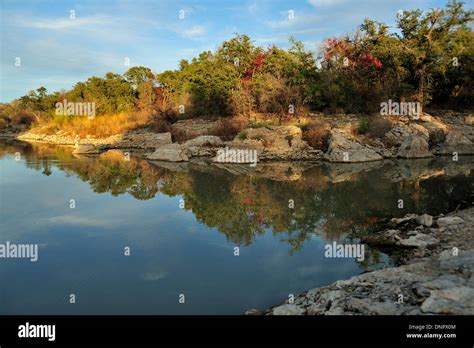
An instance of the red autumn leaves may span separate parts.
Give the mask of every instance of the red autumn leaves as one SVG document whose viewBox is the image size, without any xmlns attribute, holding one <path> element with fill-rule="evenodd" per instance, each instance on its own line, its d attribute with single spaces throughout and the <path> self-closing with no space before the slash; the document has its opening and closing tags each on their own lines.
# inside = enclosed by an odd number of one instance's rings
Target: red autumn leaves
<svg viewBox="0 0 474 348">
<path fill-rule="evenodd" d="M 324 52 L 323 56 L 326 63 L 343 60 L 342 61 L 345 67 L 351 67 L 355 68 L 364 67 L 372 67 L 379 70 L 382 66 L 382 62 L 369 51 L 362 48 L 355 47 L 351 42 L 343 39 L 333 38 L 325 39 L 324 46 Z"/>
</svg>

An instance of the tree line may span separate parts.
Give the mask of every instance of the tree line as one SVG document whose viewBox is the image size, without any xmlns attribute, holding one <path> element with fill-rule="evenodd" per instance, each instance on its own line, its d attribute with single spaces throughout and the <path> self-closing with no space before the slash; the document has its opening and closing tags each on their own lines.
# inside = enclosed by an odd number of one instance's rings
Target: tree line
<svg viewBox="0 0 474 348">
<path fill-rule="evenodd" d="M 473 11 L 464 9 L 464 3 L 453 0 L 443 8 L 426 11 L 414 10 L 399 11 L 396 16 L 396 27 L 393 31 L 388 25 L 367 19 L 353 32 L 342 37 L 326 39 L 317 55 L 292 37 L 288 48 L 284 49 L 274 46 L 263 48 L 255 45 L 248 35 L 238 35 L 220 45 L 214 52 L 206 51 L 191 60 L 181 60 L 177 69 L 156 74 L 146 67 L 132 67 L 122 75 L 109 72 L 103 77 L 91 77 L 84 82 L 78 82 L 71 90 L 48 93 L 45 87 L 41 87 L 11 102 L 0 105 L 0 126 L 11 123 L 34 124 L 57 119 L 55 104 L 64 100 L 75 102 L 95 102 L 96 115 L 112 115 L 123 112 L 139 112 L 147 114 L 152 119 L 174 120 L 181 116 L 186 117 L 249 115 L 253 112 L 277 114 L 281 117 L 293 117 L 313 111 L 363 113 L 370 114 L 380 110 L 380 103 L 389 99 L 403 101 L 418 101 L 423 106 L 432 105 L 467 108 L 472 106 L 474 86 L 474 35 L 472 29 Z"/>
</svg>

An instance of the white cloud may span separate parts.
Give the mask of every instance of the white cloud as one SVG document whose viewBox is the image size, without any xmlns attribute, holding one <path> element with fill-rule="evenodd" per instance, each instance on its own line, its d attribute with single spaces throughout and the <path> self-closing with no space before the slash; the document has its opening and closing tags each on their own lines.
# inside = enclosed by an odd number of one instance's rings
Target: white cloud
<svg viewBox="0 0 474 348">
<path fill-rule="evenodd" d="M 203 26 L 197 25 L 196 25 L 184 30 L 180 33 L 181 35 L 182 36 L 186 38 L 193 38 L 200 37 L 206 34 L 206 30 Z"/>
<path fill-rule="evenodd" d="M 72 19 L 67 18 L 65 19 L 38 19 L 28 18 L 20 20 L 18 23 L 20 26 L 32 28 L 54 30 L 64 30 L 74 28 L 91 26 L 105 24 L 110 23 L 110 18 L 103 16 L 91 16 L 89 17 L 80 17 Z"/>
<path fill-rule="evenodd" d="M 316 7 L 321 6 L 329 6 L 341 3 L 347 0 L 308 0 L 308 2 L 312 5 Z"/>
</svg>

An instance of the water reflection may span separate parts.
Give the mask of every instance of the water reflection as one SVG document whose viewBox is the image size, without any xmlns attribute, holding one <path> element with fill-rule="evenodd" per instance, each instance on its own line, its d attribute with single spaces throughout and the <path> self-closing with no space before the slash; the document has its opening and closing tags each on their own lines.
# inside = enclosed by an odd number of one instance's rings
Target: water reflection
<svg viewBox="0 0 474 348">
<path fill-rule="evenodd" d="M 275 234 L 282 234 L 282 239 L 290 245 L 292 252 L 299 249 L 312 233 L 320 233 L 328 240 L 337 240 L 349 232 L 362 228 L 367 228 L 388 217 L 401 216 L 408 212 L 436 214 L 454 209 L 460 204 L 467 204 L 473 187 L 472 172 L 474 162 L 471 157 L 462 157 L 457 163 L 448 158 L 392 161 L 352 164 L 332 164 L 326 163 L 312 166 L 296 163 L 262 163 L 256 168 L 244 165 L 216 165 L 203 162 L 179 164 L 150 162 L 133 156 L 127 160 L 122 151 L 114 150 L 92 157 L 73 155 L 69 148 L 44 145 L 33 145 L 17 142 L 0 148 L 0 158 L 20 152 L 26 160 L 26 166 L 49 176 L 55 168 L 71 175 L 75 175 L 88 184 L 94 192 L 103 193 L 108 192 L 114 196 L 129 194 L 138 200 L 148 200 L 160 194 L 172 197 L 181 196 L 184 200 L 184 209 L 192 212 L 198 220 L 210 227 L 215 227 L 235 244 L 248 245 L 259 235 L 263 234 L 269 229 Z M 403 199 L 403 209 L 399 208 L 399 199 Z"/>
<path fill-rule="evenodd" d="M 0 260 L 0 279 L 5 279 L 0 288 L 0 314 L 239 314 L 252 307 L 264 308 L 278 303 L 287 296 L 391 263 L 388 257 L 376 249 L 366 248 L 365 260 L 359 263 L 353 259 L 329 259 L 324 257 L 324 245 L 333 240 L 350 243 L 352 230 L 371 228 L 384 219 L 413 212 L 437 214 L 471 202 L 473 157 L 461 157 L 458 163 L 445 158 L 410 161 L 391 161 L 357 164 L 258 163 L 257 167 L 195 163 L 152 163 L 133 156 L 127 162 L 120 151 L 111 151 L 98 156 L 74 156 L 69 148 L 13 142 L 0 145 L 0 243 L 11 241 L 40 244 L 39 261 L 35 264 L 12 260 Z M 65 299 L 74 290 L 80 300 L 72 308 Z M 177 296 L 184 291 L 188 295 L 186 306 L 178 305 Z M 123 256 L 124 246 L 130 246 L 132 251 L 130 259 Z M 233 256 L 233 247 L 241 246 L 239 258 Z M 76 209 L 69 209 L 70 198 L 76 199 Z M 404 199 L 404 209 L 398 209 L 398 199 Z M 21 161 L 15 162 L 16 152 L 21 153 Z M 184 209 L 179 208 L 181 198 L 184 202 Z"/>
</svg>

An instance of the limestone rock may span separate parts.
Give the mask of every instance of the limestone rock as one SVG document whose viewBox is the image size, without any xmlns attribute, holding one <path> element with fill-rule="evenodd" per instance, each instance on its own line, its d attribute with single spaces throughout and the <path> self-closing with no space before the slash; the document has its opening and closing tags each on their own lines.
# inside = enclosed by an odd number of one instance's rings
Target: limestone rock
<svg viewBox="0 0 474 348">
<path fill-rule="evenodd" d="M 417 234 L 406 239 L 399 240 L 399 244 L 405 246 L 422 248 L 434 246 L 438 244 L 439 244 L 439 240 L 433 237 L 426 234 L 420 233 Z"/>
<path fill-rule="evenodd" d="M 418 224 L 423 225 L 427 227 L 430 227 L 433 223 L 433 218 L 432 216 L 427 214 L 424 214 L 416 217 L 416 221 Z"/>
<path fill-rule="evenodd" d="M 223 146 L 223 141 L 217 136 L 203 135 L 185 142 L 185 145 L 189 147 L 200 147 L 204 146 L 209 147 L 216 147 Z"/>
<path fill-rule="evenodd" d="M 274 315 L 302 315 L 306 312 L 304 310 L 296 305 L 292 304 L 284 304 L 273 308 L 272 313 Z"/>
<path fill-rule="evenodd" d="M 429 150 L 429 146 L 426 140 L 419 136 L 410 136 L 405 138 L 400 146 L 399 151 L 398 149 L 397 157 L 408 158 L 419 158 L 432 157 L 433 155 Z"/>
<path fill-rule="evenodd" d="M 447 217 L 438 218 L 437 222 L 437 226 L 442 227 L 450 225 L 463 223 L 465 221 L 461 218 L 456 216 L 452 217 L 449 216 Z"/>
<path fill-rule="evenodd" d="M 328 151 L 325 155 L 326 159 L 331 162 L 359 162 L 376 161 L 384 158 L 374 150 L 363 145 L 354 140 L 350 139 L 340 131 L 333 130 L 330 135 Z"/>
<path fill-rule="evenodd" d="M 453 130 L 447 133 L 445 143 L 441 144 L 437 152 L 437 153 L 450 155 L 454 152 L 461 154 L 467 155 L 474 154 L 474 145 L 471 140 L 466 137 L 460 130 Z"/>
<path fill-rule="evenodd" d="M 455 287 L 450 289 L 434 290 L 430 292 L 430 297 L 425 300 L 421 306 L 421 310 L 426 313 L 445 314 L 472 315 L 474 314 L 474 289 L 469 287 Z"/>
<path fill-rule="evenodd" d="M 165 161 L 176 162 L 189 161 L 187 154 L 187 149 L 185 146 L 175 143 L 171 143 L 173 144 L 168 144 L 158 148 L 153 153 L 146 155 L 146 158 L 152 160 Z"/>
</svg>

